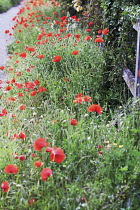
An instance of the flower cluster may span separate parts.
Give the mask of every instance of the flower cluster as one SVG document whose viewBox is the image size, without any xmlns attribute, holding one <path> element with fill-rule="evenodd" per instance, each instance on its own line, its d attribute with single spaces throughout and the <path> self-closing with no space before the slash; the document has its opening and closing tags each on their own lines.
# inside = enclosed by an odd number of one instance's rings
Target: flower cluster
<svg viewBox="0 0 140 210">
<path fill-rule="evenodd" d="M 6 99 L 4 103 L 5 108 L 0 111 L 0 117 L 3 117 L 2 120 L 9 119 L 8 123 L 12 118 L 13 122 L 18 124 L 10 127 L 15 128 L 7 131 L 7 135 L 10 140 L 17 142 L 22 145 L 18 152 L 12 153 L 14 161 L 14 164 L 7 164 L 4 169 L 5 176 L 17 176 L 23 173 L 22 166 L 23 164 L 33 166 L 33 170 L 35 170 L 38 177 L 40 177 L 42 181 L 48 180 L 53 173 L 53 167 L 49 166 L 52 164 L 61 164 L 66 158 L 66 154 L 62 148 L 54 146 L 50 147 L 50 143 L 44 138 L 38 138 L 34 141 L 30 140 L 30 145 L 28 145 L 29 141 L 26 131 L 24 133 L 24 127 L 30 127 L 30 123 L 25 124 L 20 120 L 19 125 L 17 115 L 23 114 L 23 121 L 26 122 L 25 115 L 27 110 L 38 109 L 38 107 L 33 107 L 33 103 L 37 102 L 41 103 L 40 100 L 41 93 L 47 94 L 47 89 L 48 85 L 41 80 L 41 75 L 39 71 L 40 69 L 34 73 L 34 79 L 30 80 L 32 73 L 38 66 L 31 65 L 31 60 L 32 58 L 38 63 L 45 67 L 45 62 L 49 61 L 53 67 L 52 66 L 53 71 L 57 65 L 62 68 L 65 53 L 54 52 L 50 55 L 45 54 L 45 51 L 40 51 L 42 44 L 47 48 L 48 45 L 52 46 L 65 40 L 74 39 L 73 47 L 69 52 L 69 56 L 73 59 L 77 60 L 81 55 L 81 49 L 77 47 L 78 43 L 82 41 L 87 44 L 93 40 L 92 36 L 83 36 L 78 32 L 75 34 L 67 32 L 67 26 L 69 22 L 68 17 L 63 14 L 60 18 L 56 12 L 52 12 L 55 19 L 54 21 L 52 17 L 47 17 L 38 9 L 33 12 L 31 12 L 34 7 L 38 8 L 46 5 L 43 0 L 37 0 L 35 1 L 29 1 L 29 5 L 26 5 L 20 9 L 19 13 L 12 20 L 16 22 L 12 29 L 21 34 L 25 30 L 31 31 L 32 27 L 36 32 L 36 42 L 29 46 L 24 44 L 23 51 L 14 52 L 13 58 L 11 54 L 9 58 L 14 60 L 14 65 L 10 67 L 6 67 L 8 72 L 12 74 L 12 79 L 6 81 L 3 89 Z M 83 106 L 80 104 L 91 104 L 87 109 L 88 112 L 95 112 L 101 115 L 103 110 L 101 106 L 97 104 L 92 104 L 92 98 L 90 96 L 79 93 L 74 97 L 73 103 L 77 106 Z M 3 180 L 1 187 L 4 193 L 8 193 L 12 185 L 9 180 L 7 181 Z M 73 0 L 74 7 L 78 13 L 83 9 L 81 5 L 83 3 L 79 0 Z M 78 127 L 80 123 L 75 118 L 71 118 L 68 122 L 70 127 L 74 126 Z M 47 27 L 42 27 L 48 25 L 52 27 L 59 27 L 57 33 L 47 31 Z M 30 147 L 30 151 L 35 150 L 31 157 L 36 159 L 29 164 L 29 154 L 28 147 Z M 86 34 L 91 31 L 91 27 L 93 26 L 94 22 L 89 22 L 87 25 Z M 104 42 L 103 37 L 99 36 L 93 42 Z M 37 200 L 33 198 L 28 201 L 28 205 L 34 204 Z M 78 22 L 81 20 L 75 16 L 69 17 L 74 21 Z M 54 6 L 59 6 L 60 3 L 53 1 L 49 3 Z M 70 79 L 65 74 L 64 81 L 70 83 Z M 40 29 L 34 25 L 42 20 Z M 18 40 L 14 43 L 18 46 L 22 43 L 22 40 Z M 108 29 L 104 29 L 101 33 L 104 35 L 108 33 Z M 5 30 L 5 34 L 11 36 L 10 30 Z M 17 107 L 13 110 L 17 113 L 11 113 L 11 107 Z M 38 125 L 38 119 L 33 121 L 34 125 Z M 47 166 L 46 156 L 51 164 Z M 4 70 L 6 66 L 0 66 L 0 70 Z M 22 70 L 22 63 L 25 64 L 26 68 Z M 28 12 L 26 16 L 22 15 L 24 12 Z M 26 100 L 32 101 L 26 104 Z M 62 44 L 62 48 L 66 48 Z"/>
<path fill-rule="evenodd" d="M 66 156 L 63 150 L 63 149 L 55 147 L 49 147 L 49 143 L 45 141 L 47 140 L 43 138 L 39 138 L 34 141 L 33 147 L 35 151 L 40 152 L 44 146 L 46 149 L 46 151 L 44 152 L 50 153 L 49 158 L 50 156 L 50 161 L 58 163 L 62 163 L 65 160 Z M 4 171 L 7 174 L 16 174 L 18 173 L 20 169 L 16 165 L 12 164 L 10 164 L 5 166 Z M 41 172 L 40 171 L 40 176 L 43 181 L 45 181 L 52 175 L 53 171 L 49 168 L 43 168 Z M 2 188 L 4 192 L 8 192 L 10 188 L 9 182 L 5 181 L 1 183 L 1 188 Z M 34 162 L 35 167 L 40 168 L 45 163 L 39 160 Z M 19 157 L 16 153 L 15 158 L 15 159 L 19 159 L 20 161 L 24 161 L 26 160 L 26 156 L 24 155 L 20 155 Z M 19 138 L 19 135 L 16 137 Z M 33 157 L 34 157 L 34 155 L 32 155 Z M 35 158 L 36 156 L 35 154 Z"/>
<path fill-rule="evenodd" d="M 81 1 L 79 0 L 74 0 L 72 1 L 74 8 L 75 8 L 77 12 L 79 12 L 83 10 L 83 7 L 81 5 Z"/>
</svg>

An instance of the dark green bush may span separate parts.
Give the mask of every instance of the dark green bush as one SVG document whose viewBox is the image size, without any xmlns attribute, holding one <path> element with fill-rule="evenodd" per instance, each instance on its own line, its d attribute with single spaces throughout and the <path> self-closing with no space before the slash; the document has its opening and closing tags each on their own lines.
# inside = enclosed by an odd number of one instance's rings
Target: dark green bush
<svg viewBox="0 0 140 210">
<path fill-rule="evenodd" d="M 110 91 L 114 90 L 114 95 L 120 93 L 123 97 L 127 95 L 129 98 L 130 94 L 130 92 L 128 95 L 128 87 L 124 92 L 125 86 L 125 84 L 123 79 L 122 76 L 123 69 L 127 66 L 133 73 L 135 72 L 136 54 L 137 32 L 133 29 L 133 25 L 136 21 L 137 23 L 137 18 L 140 17 L 139 13 L 136 16 L 136 10 L 137 12 L 140 8 L 140 1 L 138 0 L 115 0 L 117 1 L 111 0 L 101 0 L 101 6 L 103 10 L 103 26 L 109 28 L 109 33 L 106 39 L 105 46 L 107 50 L 105 55 L 106 59 L 106 67 L 105 72 L 107 72 L 105 79 L 107 86 L 112 87 Z"/>
<path fill-rule="evenodd" d="M 20 0 L 11 0 L 12 7 L 13 6 L 18 5 L 20 2 Z"/>
<path fill-rule="evenodd" d="M 0 1 L 0 13 L 6 12 L 7 10 L 13 6 L 15 6 L 19 4 L 20 2 L 20 0 L 3 0 L 5 1 L 1 0 Z"/>
</svg>

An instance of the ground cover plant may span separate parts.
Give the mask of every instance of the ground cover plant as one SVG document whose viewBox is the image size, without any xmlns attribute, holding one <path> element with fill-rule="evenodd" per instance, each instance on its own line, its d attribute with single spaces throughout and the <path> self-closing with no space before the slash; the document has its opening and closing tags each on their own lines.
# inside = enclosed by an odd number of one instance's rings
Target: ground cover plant
<svg viewBox="0 0 140 210">
<path fill-rule="evenodd" d="M 7 10 L 13 6 L 15 6 L 19 4 L 20 2 L 20 0 L 0 0 L 0 13 L 6 12 Z"/>
<path fill-rule="evenodd" d="M 9 34 L 14 33 L 15 40 L 13 44 L 9 46 L 9 61 L 5 66 L 1 66 L 0 69 L 8 72 L 8 76 L 0 95 L 1 100 L 0 121 L 0 129 L 1 133 L 0 140 L 1 145 L 0 150 L 0 179 L 1 193 L 0 205 L 1 209 L 59 209 L 57 210 L 66 209 L 70 210 L 75 209 L 138 209 L 140 192 L 139 145 L 140 132 L 139 127 L 139 101 L 132 105 L 131 101 L 118 107 L 114 108 L 110 107 L 106 101 L 106 95 L 103 91 L 105 74 L 104 69 L 106 64 L 104 56 L 105 51 L 104 44 L 109 32 L 107 28 L 102 28 L 102 32 L 98 33 L 93 31 L 91 22 L 88 23 L 84 29 L 80 29 L 80 21 L 78 17 L 74 16 L 69 17 L 59 2 L 53 1 L 36 0 L 38 1 L 25 1 L 24 5 L 13 19 L 15 21 L 15 25 L 11 31 L 5 31 L 5 35 L 8 40 Z"/>
</svg>

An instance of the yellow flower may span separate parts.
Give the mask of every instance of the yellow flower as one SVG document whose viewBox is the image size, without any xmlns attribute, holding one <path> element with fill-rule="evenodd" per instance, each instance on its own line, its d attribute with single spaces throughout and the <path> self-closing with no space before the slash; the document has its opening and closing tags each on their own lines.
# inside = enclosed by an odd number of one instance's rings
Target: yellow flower
<svg viewBox="0 0 140 210">
<path fill-rule="evenodd" d="M 111 142 L 107 141 L 104 141 L 104 143 L 109 144 Z"/>
<path fill-rule="evenodd" d="M 75 8 L 79 6 L 78 2 L 77 4 L 76 2 L 74 5 Z"/>
<path fill-rule="evenodd" d="M 125 146 L 123 145 L 119 145 L 119 148 L 123 148 Z"/>
<path fill-rule="evenodd" d="M 82 6 L 78 6 L 76 9 L 78 13 L 79 12 L 83 9 Z"/>
</svg>

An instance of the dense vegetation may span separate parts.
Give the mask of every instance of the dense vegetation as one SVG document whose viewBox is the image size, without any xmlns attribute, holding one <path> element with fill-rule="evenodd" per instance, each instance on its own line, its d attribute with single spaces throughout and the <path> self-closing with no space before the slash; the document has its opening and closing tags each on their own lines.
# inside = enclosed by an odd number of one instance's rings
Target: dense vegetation
<svg viewBox="0 0 140 210">
<path fill-rule="evenodd" d="M 19 4 L 20 2 L 20 0 L 0 0 L 0 13 L 6 12 L 7 10 L 13 6 L 15 6 Z"/>
<path fill-rule="evenodd" d="M 78 2 L 76 6 L 70 2 L 63 2 L 39 0 L 33 1 L 26 1 L 15 18 L 14 35 L 15 40 L 9 47 L 9 61 L 5 66 L 1 66 L 0 69 L 10 73 L 4 86 L 0 91 L 1 104 L 0 117 L 0 129 L 1 133 L 0 140 L 0 179 L 1 193 L 0 208 L 5 210 L 18 209 L 51 210 L 55 209 L 60 210 L 64 209 L 69 210 L 77 209 L 102 210 L 139 209 L 140 189 L 140 157 L 139 153 L 140 147 L 140 120 L 139 116 L 140 106 L 140 100 L 133 101 L 124 82 L 121 77 L 126 60 L 121 59 L 116 62 L 117 58 L 115 54 L 119 48 L 119 39 L 123 34 L 121 30 L 118 37 L 114 32 L 104 16 L 108 13 L 104 6 L 107 1 L 94 3 L 90 9 L 90 15 L 87 14 L 89 9 L 85 2 Z M 131 54 L 130 63 L 135 67 L 135 55 Z M 124 48 L 122 55 L 131 47 L 124 41 L 128 48 Z M 12 31 L 5 31 L 5 38 L 9 36 Z M 132 38 L 132 51 L 136 47 Z M 72 10 L 73 5 L 78 11 Z M 96 17 L 98 12 L 100 18 Z M 129 28 L 131 34 L 133 29 Z M 93 5 L 96 6 L 93 12 Z M 131 19 L 131 24 L 135 21 Z M 112 40 L 112 36 L 117 38 Z"/>
</svg>

